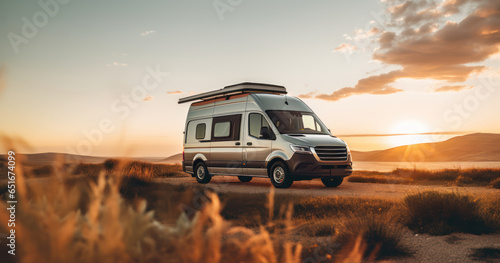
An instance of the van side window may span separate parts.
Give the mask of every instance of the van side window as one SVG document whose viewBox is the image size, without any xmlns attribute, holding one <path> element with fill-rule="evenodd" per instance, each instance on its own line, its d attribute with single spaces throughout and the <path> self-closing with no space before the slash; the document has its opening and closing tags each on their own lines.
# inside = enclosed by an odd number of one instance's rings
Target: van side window
<svg viewBox="0 0 500 263">
<path fill-rule="evenodd" d="M 204 139 L 205 137 L 206 129 L 206 125 L 205 123 L 201 123 L 196 126 L 196 131 L 195 138 L 198 140 Z"/>
<path fill-rule="evenodd" d="M 249 135 L 256 138 L 263 139 L 270 139 L 274 137 L 274 134 L 273 134 L 268 122 L 267 121 L 261 114 L 257 113 L 252 113 L 250 114 L 249 115 Z M 264 132 L 265 133 L 266 131 L 267 129 L 267 135 L 262 133 Z"/>
<path fill-rule="evenodd" d="M 228 137 L 230 136 L 230 130 L 231 124 L 228 120 L 228 122 L 220 122 L 215 124 L 214 129 L 214 136 L 215 138 Z"/>
<path fill-rule="evenodd" d="M 241 114 L 232 115 L 217 117 L 213 117 L 212 136 L 212 141 L 232 141 L 239 140 L 240 138 Z"/>
</svg>

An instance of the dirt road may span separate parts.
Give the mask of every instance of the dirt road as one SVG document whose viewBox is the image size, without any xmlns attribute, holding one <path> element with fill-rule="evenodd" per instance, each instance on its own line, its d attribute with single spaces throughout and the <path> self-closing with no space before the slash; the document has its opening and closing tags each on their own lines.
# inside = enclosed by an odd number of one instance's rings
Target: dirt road
<svg viewBox="0 0 500 263">
<path fill-rule="evenodd" d="M 276 189 L 276 194 L 286 193 L 307 196 L 330 196 L 365 197 L 388 198 L 402 198 L 408 194 L 430 190 L 453 192 L 477 196 L 494 195 L 500 195 L 500 190 L 486 187 L 464 187 L 450 186 L 418 185 L 387 184 L 369 183 L 356 183 L 344 181 L 338 188 L 327 188 L 322 184 L 320 180 L 313 180 L 311 181 L 296 181 L 289 189 Z M 204 185 L 208 188 L 213 189 L 217 192 L 259 193 L 268 193 L 270 187 L 273 187 L 268 179 L 264 178 L 253 178 L 251 182 L 245 183 L 240 182 L 237 177 L 229 176 L 215 176 L 210 183 Z M 195 178 L 189 177 L 170 178 L 158 179 L 159 182 L 177 185 L 197 185 Z"/>
</svg>

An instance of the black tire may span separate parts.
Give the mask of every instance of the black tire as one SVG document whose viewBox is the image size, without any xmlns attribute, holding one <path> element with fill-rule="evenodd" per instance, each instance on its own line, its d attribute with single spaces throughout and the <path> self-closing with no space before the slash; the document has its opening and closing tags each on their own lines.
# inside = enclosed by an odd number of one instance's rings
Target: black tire
<svg viewBox="0 0 500 263">
<path fill-rule="evenodd" d="M 204 162 L 200 162 L 196 164 L 194 172 L 195 173 L 195 177 L 198 182 L 202 184 L 206 184 L 210 182 L 211 178 L 211 176 L 208 172 L 208 170 Z"/>
<path fill-rule="evenodd" d="M 252 177 L 248 176 L 238 176 L 238 179 L 242 182 L 250 182 L 252 179 Z"/>
<path fill-rule="evenodd" d="M 293 183 L 293 179 L 291 174 L 286 164 L 280 161 L 278 161 L 272 165 L 269 171 L 269 175 L 271 182 L 274 186 L 276 188 L 286 188 L 290 187 Z"/>
<path fill-rule="evenodd" d="M 321 178 L 321 180 L 326 187 L 338 187 L 343 181 L 343 177 L 330 177 L 328 178 Z"/>
</svg>

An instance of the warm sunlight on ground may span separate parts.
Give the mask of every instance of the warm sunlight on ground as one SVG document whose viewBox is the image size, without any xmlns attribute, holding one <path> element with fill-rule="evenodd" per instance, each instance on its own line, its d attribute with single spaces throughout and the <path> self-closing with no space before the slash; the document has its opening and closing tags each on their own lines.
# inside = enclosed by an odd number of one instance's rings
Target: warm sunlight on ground
<svg viewBox="0 0 500 263">
<path fill-rule="evenodd" d="M 393 134 L 398 134 L 400 135 L 392 136 L 388 137 L 388 144 L 392 147 L 411 144 L 424 143 L 432 141 L 431 135 L 421 134 L 424 133 L 430 132 L 430 131 L 427 125 L 418 121 L 412 120 L 407 120 L 398 123 L 391 128 L 390 133 Z"/>
</svg>

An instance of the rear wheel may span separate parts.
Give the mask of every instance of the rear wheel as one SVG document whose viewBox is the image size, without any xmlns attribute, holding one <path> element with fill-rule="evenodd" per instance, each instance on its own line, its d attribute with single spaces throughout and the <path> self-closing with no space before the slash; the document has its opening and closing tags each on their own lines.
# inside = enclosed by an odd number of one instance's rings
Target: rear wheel
<svg viewBox="0 0 500 263">
<path fill-rule="evenodd" d="M 290 187 L 293 183 L 293 179 L 291 174 L 288 169 L 288 168 L 284 162 L 278 161 L 272 165 L 270 170 L 269 173 L 270 179 L 272 184 L 277 188 L 286 188 Z"/>
<path fill-rule="evenodd" d="M 338 187 L 343 181 L 343 177 L 332 177 L 330 178 L 321 178 L 321 180 L 326 187 Z"/>
<path fill-rule="evenodd" d="M 238 179 L 242 182 L 250 182 L 252 179 L 252 177 L 248 176 L 238 176 Z"/>
<path fill-rule="evenodd" d="M 209 174 L 205 164 L 203 162 L 199 162 L 195 167 L 195 175 L 196 179 L 199 183 L 204 184 L 209 183 L 211 179 L 211 175 Z"/>
</svg>

